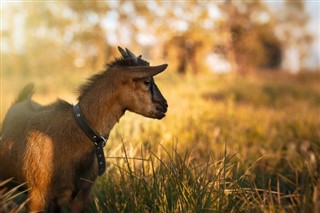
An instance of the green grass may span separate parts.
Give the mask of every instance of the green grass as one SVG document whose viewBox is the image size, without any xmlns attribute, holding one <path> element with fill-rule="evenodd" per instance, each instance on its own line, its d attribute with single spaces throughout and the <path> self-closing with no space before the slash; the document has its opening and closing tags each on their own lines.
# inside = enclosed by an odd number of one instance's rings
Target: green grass
<svg viewBox="0 0 320 213">
<path fill-rule="evenodd" d="M 278 73 L 263 73 L 247 76 L 202 74 L 195 76 L 181 76 L 169 72 L 156 78 L 161 90 L 168 100 L 169 110 L 165 119 L 160 121 L 147 119 L 128 112 L 113 130 L 106 148 L 106 152 L 108 168 L 105 176 L 98 178 L 94 192 L 93 199 L 89 207 L 89 212 L 314 212 L 319 209 L 320 133 L 320 73 L 293 75 Z M 49 84 L 36 80 L 41 87 L 34 97 L 40 102 L 51 102 L 58 95 L 75 103 L 74 89 L 88 73 L 82 73 L 79 78 L 69 79 L 68 84 L 59 82 L 65 77 L 60 76 Z M 12 89 L 3 105 L 7 108 L 19 89 Z M 4 88 L 9 88 L 9 81 L 4 80 Z"/>
</svg>

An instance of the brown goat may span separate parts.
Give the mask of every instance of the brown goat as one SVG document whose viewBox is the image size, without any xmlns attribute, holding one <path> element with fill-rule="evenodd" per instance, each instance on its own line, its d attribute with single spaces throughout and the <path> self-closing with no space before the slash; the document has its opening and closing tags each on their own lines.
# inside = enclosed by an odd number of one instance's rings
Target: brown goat
<svg viewBox="0 0 320 213">
<path fill-rule="evenodd" d="M 28 207 L 31 212 L 47 211 L 52 212 L 58 212 L 62 206 L 69 205 L 72 212 L 83 212 L 89 200 L 91 189 L 98 174 L 98 163 L 94 144 L 80 127 L 74 115 L 73 106 L 62 99 L 48 106 L 42 106 L 31 100 L 32 90 L 29 85 L 21 94 L 16 102 L 10 109 L 3 123 L 2 134 L 0 141 L 0 178 L 7 179 L 13 177 L 16 182 L 26 183 L 29 190 L 28 195 L 30 200 Z M 128 110 L 150 118 L 163 119 L 167 110 L 167 102 L 155 84 L 153 76 L 165 70 L 168 65 L 151 66 L 140 57 L 136 57 L 130 50 L 124 50 L 119 47 L 122 57 L 107 65 L 106 70 L 92 77 L 86 84 L 81 87 L 78 99 L 78 104 L 87 123 L 91 128 L 101 135 L 107 135 L 123 114 Z"/>
</svg>

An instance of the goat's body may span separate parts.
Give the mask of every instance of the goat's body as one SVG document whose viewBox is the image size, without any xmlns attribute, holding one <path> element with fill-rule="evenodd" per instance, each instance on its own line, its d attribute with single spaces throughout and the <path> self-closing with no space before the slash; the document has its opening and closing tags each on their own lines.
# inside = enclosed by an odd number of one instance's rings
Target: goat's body
<svg viewBox="0 0 320 213">
<path fill-rule="evenodd" d="M 43 211 L 45 208 L 51 212 L 56 212 L 59 208 L 65 204 L 71 204 L 71 208 L 72 212 L 79 212 L 84 210 L 88 202 L 92 187 L 94 182 L 97 177 L 97 163 L 93 144 L 82 131 L 79 127 L 73 113 L 72 105 L 64 101 L 60 100 L 48 106 L 42 106 L 38 104 L 30 99 L 26 99 L 14 104 L 9 110 L 4 120 L 0 145 L 0 177 L 4 179 L 14 177 L 13 182 L 22 183 L 27 183 L 27 188 L 30 189 L 29 194 L 30 200 L 29 209 L 33 211 Z M 123 109 L 119 107 L 115 100 L 115 95 L 108 93 L 102 96 L 107 104 L 103 105 L 90 105 L 95 97 L 88 95 L 79 103 L 86 114 L 93 110 L 96 114 L 92 116 L 87 116 L 88 120 L 99 130 L 109 132 L 123 114 Z M 111 83 L 110 87 L 114 87 Z M 104 119 L 100 121 L 102 116 Z M 110 91 L 114 89 L 109 88 Z"/>
<path fill-rule="evenodd" d="M 28 85 L 19 95 L 15 103 L 8 111 L 3 123 L 0 145 L 0 177 L 6 179 L 13 177 L 15 182 L 24 183 L 29 190 L 29 211 L 42 211 L 46 209 L 51 212 L 57 212 L 63 204 L 70 204 L 71 212 L 83 212 L 88 202 L 91 190 L 98 173 L 98 168 L 94 144 L 80 128 L 73 113 L 73 105 L 61 100 L 45 107 L 31 100 L 33 92 L 33 86 Z M 168 66 L 164 65 L 152 67 L 140 58 L 135 58 L 130 51 L 121 54 L 126 57 L 111 64 L 107 70 L 95 76 L 82 88 L 78 103 L 87 122 L 97 132 L 104 135 L 108 134 L 119 119 L 128 110 L 152 118 L 162 119 L 167 111 L 167 103 L 151 77 L 161 72 Z"/>
<path fill-rule="evenodd" d="M 9 120 L 5 119 L 3 133 L 0 144 L 0 174 L 2 178 L 6 178 L 15 177 L 14 181 L 22 183 L 27 182 L 27 187 L 31 189 L 29 197 L 33 199 L 29 206 L 34 210 L 44 210 L 48 201 L 57 202 L 59 205 L 70 202 L 82 190 L 86 191 L 90 194 L 90 189 L 97 175 L 94 149 L 90 141 L 84 139 L 83 134 L 77 125 L 72 113 L 72 105 L 65 102 L 60 101 L 52 105 L 38 108 L 30 107 L 31 100 L 26 100 L 22 102 L 15 104 L 11 109 L 15 114 L 11 116 L 10 111 L 6 117 L 11 119 Z"/>
</svg>

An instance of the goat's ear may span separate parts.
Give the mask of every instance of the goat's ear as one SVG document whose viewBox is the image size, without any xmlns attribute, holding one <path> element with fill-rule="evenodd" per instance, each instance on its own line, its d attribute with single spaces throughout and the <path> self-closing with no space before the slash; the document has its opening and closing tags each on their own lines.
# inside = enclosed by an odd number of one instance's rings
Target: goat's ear
<svg viewBox="0 0 320 213">
<path fill-rule="evenodd" d="M 129 75 L 133 78 L 139 79 L 141 78 L 145 78 L 149 77 L 154 76 L 162 72 L 166 69 L 168 65 L 166 64 L 161 64 L 163 65 L 153 66 L 132 66 L 125 68 L 128 74 Z"/>
</svg>

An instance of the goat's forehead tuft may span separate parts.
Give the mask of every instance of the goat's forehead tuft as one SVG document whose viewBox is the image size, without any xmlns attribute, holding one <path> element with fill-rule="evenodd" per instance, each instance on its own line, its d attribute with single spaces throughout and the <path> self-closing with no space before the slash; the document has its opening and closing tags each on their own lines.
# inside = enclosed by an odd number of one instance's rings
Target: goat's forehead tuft
<svg viewBox="0 0 320 213">
<path fill-rule="evenodd" d="M 107 64 L 107 69 L 108 67 L 123 66 L 149 66 L 149 62 L 141 58 L 137 58 L 137 60 L 136 60 L 132 58 L 116 58 L 115 60 L 110 63 Z"/>
</svg>

